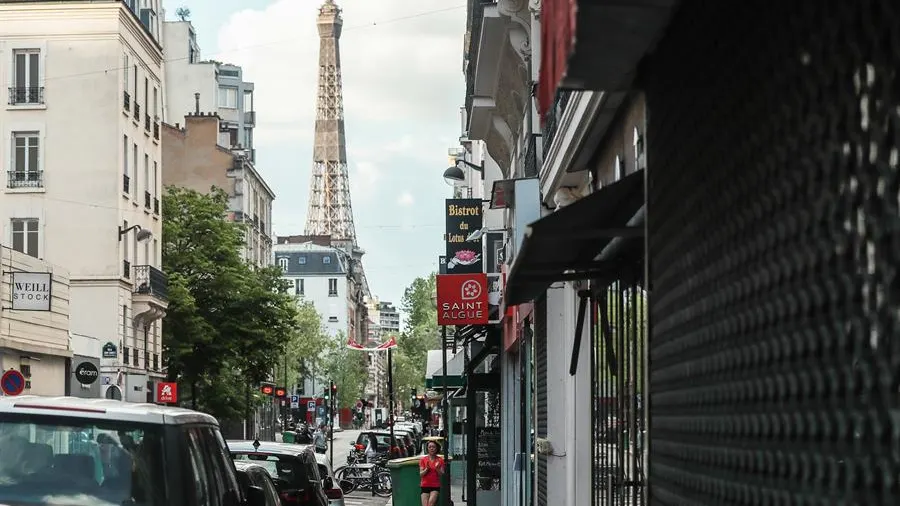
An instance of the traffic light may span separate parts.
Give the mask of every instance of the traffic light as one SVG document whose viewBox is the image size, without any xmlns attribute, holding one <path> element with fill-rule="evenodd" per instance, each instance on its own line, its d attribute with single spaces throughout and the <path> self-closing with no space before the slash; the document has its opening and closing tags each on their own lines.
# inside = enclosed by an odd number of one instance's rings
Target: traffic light
<svg viewBox="0 0 900 506">
<path fill-rule="evenodd" d="M 330 393 L 328 388 L 325 388 L 323 392 L 323 397 L 326 401 L 327 400 L 330 398 Z"/>
<path fill-rule="evenodd" d="M 284 387 L 275 387 L 274 391 L 274 395 L 279 398 L 283 398 L 286 397 L 286 388 Z"/>
<path fill-rule="evenodd" d="M 274 393 L 275 389 L 274 385 L 270 384 L 262 384 L 260 387 L 260 391 L 263 395 L 272 396 Z"/>
<path fill-rule="evenodd" d="M 337 394 L 337 386 L 334 384 L 332 384 L 331 387 L 331 393 L 334 398 L 336 398 Z"/>
</svg>

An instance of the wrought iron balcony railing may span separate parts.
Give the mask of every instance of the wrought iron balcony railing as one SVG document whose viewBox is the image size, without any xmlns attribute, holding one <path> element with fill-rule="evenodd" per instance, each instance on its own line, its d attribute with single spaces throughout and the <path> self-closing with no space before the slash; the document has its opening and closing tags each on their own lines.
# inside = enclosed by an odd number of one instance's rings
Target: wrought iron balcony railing
<svg viewBox="0 0 900 506">
<path fill-rule="evenodd" d="M 153 201 L 153 212 L 158 215 L 160 212 L 160 202 L 158 198 L 154 198 Z"/>
<path fill-rule="evenodd" d="M 131 278 L 130 277 L 131 271 L 131 263 L 127 260 L 123 260 L 123 277 L 127 279 Z"/>
<path fill-rule="evenodd" d="M 149 133 L 150 132 L 152 128 L 152 124 L 151 119 L 149 114 L 145 114 L 145 121 L 144 128 L 145 126 L 145 131 Z"/>
<path fill-rule="evenodd" d="M 123 97 L 123 107 L 125 111 L 130 111 L 131 103 L 130 94 L 126 91 L 125 90 Z"/>
<path fill-rule="evenodd" d="M 160 125 L 158 121 L 153 123 L 153 135 L 154 139 L 159 140 L 160 138 Z"/>
<path fill-rule="evenodd" d="M 8 188 L 43 188 L 43 176 L 42 171 L 8 171 Z"/>
<path fill-rule="evenodd" d="M 158 268 L 148 265 L 139 265 L 133 267 L 134 275 L 134 292 L 138 294 L 150 295 L 162 300 L 167 300 L 167 276 Z"/>
<path fill-rule="evenodd" d="M 127 194 L 130 194 L 130 179 L 129 175 L 125 174 L 123 174 L 123 192 Z"/>
<path fill-rule="evenodd" d="M 134 107 L 134 119 L 139 122 L 141 117 L 140 109 L 140 105 L 135 100 Z"/>
<path fill-rule="evenodd" d="M 151 209 L 152 199 L 152 197 L 149 191 L 145 191 L 144 198 L 144 204 L 146 209 Z"/>
<path fill-rule="evenodd" d="M 37 105 L 44 104 L 44 87 L 9 87 L 9 105 Z"/>
</svg>

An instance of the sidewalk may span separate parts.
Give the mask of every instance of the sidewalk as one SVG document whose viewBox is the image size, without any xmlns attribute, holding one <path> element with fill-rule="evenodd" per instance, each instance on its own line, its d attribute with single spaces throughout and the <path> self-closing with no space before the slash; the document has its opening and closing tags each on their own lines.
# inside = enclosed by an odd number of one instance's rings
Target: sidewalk
<svg viewBox="0 0 900 506">
<path fill-rule="evenodd" d="M 464 491 L 464 486 L 461 484 L 452 484 L 450 488 L 451 490 L 451 499 L 454 505 L 458 505 L 465 504 L 462 499 Z M 392 499 L 393 498 L 389 498 L 385 506 L 393 506 Z"/>
</svg>

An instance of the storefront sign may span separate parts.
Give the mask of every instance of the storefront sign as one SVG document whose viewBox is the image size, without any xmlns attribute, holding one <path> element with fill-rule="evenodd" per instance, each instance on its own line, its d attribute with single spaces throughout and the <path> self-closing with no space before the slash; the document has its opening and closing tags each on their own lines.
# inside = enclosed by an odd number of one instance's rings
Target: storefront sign
<svg viewBox="0 0 900 506">
<path fill-rule="evenodd" d="M 177 403 L 177 383 L 171 382 L 162 382 L 156 384 L 156 402 L 162 404 L 173 404 Z"/>
<path fill-rule="evenodd" d="M 482 245 L 481 238 L 477 237 L 473 240 L 467 240 L 469 236 L 481 229 L 483 221 L 483 205 L 481 199 L 447 199 L 445 208 L 446 222 L 446 272 L 450 274 L 458 274 L 479 273 L 483 272 Z"/>
<path fill-rule="evenodd" d="M 463 274 L 437 275 L 437 283 L 438 325 L 480 325 L 487 324 L 489 320 L 489 311 L 487 277 L 483 272 L 475 274 Z"/>
<path fill-rule="evenodd" d="M 84 385 L 90 385 L 97 381 L 100 375 L 97 367 L 92 362 L 80 362 L 74 370 L 74 374 L 78 382 Z"/>
<path fill-rule="evenodd" d="M 113 359 L 117 358 L 118 354 L 117 346 L 113 342 L 108 342 L 102 346 L 102 358 L 113 358 Z"/>
<path fill-rule="evenodd" d="M 51 306 L 51 273 L 15 272 L 11 273 L 12 293 L 12 310 L 19 310 L 49 311 Z"/>
<path fill-rule="evenodd" d="M 447 257 L 443 255 L 439 256 L 439 268 L 438 273 L 441 274 L 447 274 Z"/>
</svg>

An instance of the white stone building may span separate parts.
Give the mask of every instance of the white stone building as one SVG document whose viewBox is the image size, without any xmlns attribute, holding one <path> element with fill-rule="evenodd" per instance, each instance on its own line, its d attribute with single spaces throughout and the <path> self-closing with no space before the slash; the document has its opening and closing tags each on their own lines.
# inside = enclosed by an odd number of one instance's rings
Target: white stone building
<svg viewBox="0 0 900 506">
<path fill-rule="evenodd" d="M 71 378 L 69 371 L 73 353 L 70 348 L 69 329 L 69 275 L 64 269 L 4 246 L 0 250 L 0 264 L 2 268 L 2 280 L 0 284 L 0 360 L 0 371 L 15 369 L 22 373 L 25 379 L 23 394 L 44 395 L 65 395 L 78 385 Z"/>
<path fill-rule="evenodd" d="M 166 276 L 160 271 L 161 249 L 159 117 L 161 113 L 163 51 L 160 42 L 159 0 L 111 2 L 80 1 L 52 2 L 0 0 L 0 80 L 9 90 L 8 102 L 0 110 L 0 155 L 6 176 L 0 197 L 0 240 L 18 251 L 66 268 L 70 274 L 70 329 L 74 339 L 101 340 L 112 352 L 102 362 L 103 395 L 144 402 L 152 391 L 152 381 L 162 377 L 161 319 L 166 308 Z"/>
</svg>

